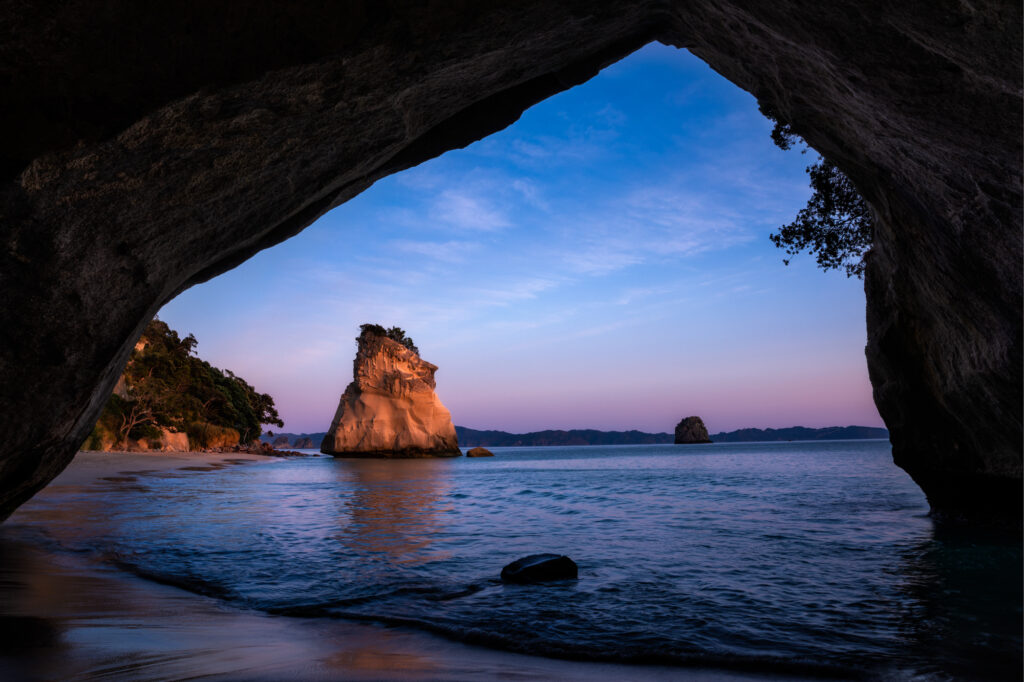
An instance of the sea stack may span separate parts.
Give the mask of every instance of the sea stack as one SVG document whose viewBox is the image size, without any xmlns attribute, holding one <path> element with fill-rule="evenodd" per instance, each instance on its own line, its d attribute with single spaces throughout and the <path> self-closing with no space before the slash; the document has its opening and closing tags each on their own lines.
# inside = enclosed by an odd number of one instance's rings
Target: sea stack
<svg viewBox="0 0 1024 682">
<path fill-rule="evenodd" d="M 707 430 L 702 420 L 699 416 L 690 416 L 683 419 L 675 428 L 675 444 L 711 443 Z"/>
<path fill-rule="evenodd" d="M 416 348 L 399 328 L 386 329 L 377 325 L 362 325 L 353 372 L 354 378 L 342 395 L 335 417 L 321 444 L 321 452 L 341 457 L 371 457 L 392 458 L 461 456 L 451 415 L 434 392 L 436 366 L 421 359 Z"/>
</svg>

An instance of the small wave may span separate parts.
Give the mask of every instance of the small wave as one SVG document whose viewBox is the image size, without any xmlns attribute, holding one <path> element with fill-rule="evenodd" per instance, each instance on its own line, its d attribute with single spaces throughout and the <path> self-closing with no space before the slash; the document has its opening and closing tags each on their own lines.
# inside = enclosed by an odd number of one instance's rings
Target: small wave
<svg viewBox="0 0 1024 682">
<path fill-rule="evenodd" d="M 707 652 L 666 652 L 662 648 L 644 647 L 625 647 L 617 651 L 607 647 L 600 650 L 567 642 L 545 641 L 523 641 L 511 635 L 494 632 L 477 627 L 463 627 L 412 617 L 335 610 L 312 607 L 287 611 L 274 611 L 275 615 L 298 617 L 326 617 L 334 619 L 375 623 L 392 627 L 404 627 L 424 631 L 463 643 L 528 655 L 578 661 L 588 661 L 634 665 L 654 665 L 687 668 L 712 668 L 741 672 L 752 672 L 826 679 L 861 679 L 870 676 L 866 670 L 801 659 L 789 659 L 766 656 L 745 656 Z"/>
<path fill-rule="evenodd" d="M 108 554 L 103 557 L 117 567 L 143 579 L 258 610 L 268 614 L 292 618 L 331 619 L 373 623 L 393 627 L 404 627 L 423 631 L 466 644 L 549 658 L 637 665 L 658 665 L 685 668 L 714 668 L 739 672 L 754 672 L 831 679 L 856 679 L 868 676 L 866 671 L 818 661 L 766 656 L 751 656 L 695 651 L 666 651 L 664 647 L 624 642 L 620 648 L 606 647 L 596 650 L 593 646 L 565 641 L 528 639 L 518 633 L 504 633 L 478 626 L 464 626 L 416 617 L 357 610 L 361 606 L 414 596 L 438 602 L 470 596 L 499 581 L 473 583 L 452 589 L 425 585 L 412 585 L 364 596 L 320 602 L 277 605 L 249 603 L 224 585 L 189 574 L 175 574 L 146 568 L 120 555 Z"/>
<path fill-rule="evenodd" d="M 419 596 L 429 601 L 440 602 L 447 601 L 473 595 L 487 586 L 482 584 L 472 584 L 456 589 L 446 589 L 429 586 L 407 586 L 388 591 L 355 597 L 310 603 L 264 606 L 261 610 L 276 615 L 312 617 L 332 616 L 336 609 L 346 608 L 408 596 Z"/>
<path fill-rule="evenodd" d="M 237 596 L 233 590 L 217 582 L 193 575 L 165 572 L 143 567 L 136 563 L 116 554 L 106 554 L 103 558 L 108 562 L 120 569 L 139 577 L 159 584 L 173 586 L 193 593 L 226 601 L 237 601 Z"/>
</svg>

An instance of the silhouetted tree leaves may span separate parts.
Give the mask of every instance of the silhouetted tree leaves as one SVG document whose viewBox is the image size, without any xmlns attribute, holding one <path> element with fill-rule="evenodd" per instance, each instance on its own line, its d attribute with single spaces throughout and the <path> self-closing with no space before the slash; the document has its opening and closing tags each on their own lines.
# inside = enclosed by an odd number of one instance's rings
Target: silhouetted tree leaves
<svg viewBox="0 0 1024 682">
<path fill-rule="evenodd" d="M 873 217 L 867 204 L 847 176 L 827 159 L 820 157 L 817 162 L 807 167 L 812 194 L 805 208 L 800 210 L 795 220 L 769 236 L 775 246 L 784 249 L 790 257 L 806 250 L 815 256 L 821 270 L 844 269 L 848 277 L 855 276 L 862 278 L 864 269 L 863 254 L 871 247 L 874 229 Z M 783 150 L 789 150 L 800 143 L 805 146 L 801 153 L 806 153 L 806 143 L 772 111 L 762 105 L 761 112 L 775 123 L 771 135 L 774 143 Z M 782 260 L 787 266 L 791 260 L 787 258 Z"/>
</svg>

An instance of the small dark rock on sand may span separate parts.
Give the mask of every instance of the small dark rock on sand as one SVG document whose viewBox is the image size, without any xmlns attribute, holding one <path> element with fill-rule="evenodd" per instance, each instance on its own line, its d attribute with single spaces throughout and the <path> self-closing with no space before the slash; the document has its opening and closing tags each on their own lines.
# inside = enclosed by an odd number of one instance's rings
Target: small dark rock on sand
<svg viewBox="0 0 1024 682">
<path fill-rule="evenodd" d="M 578 578 L 578 568 L 576 563 L 567 556 L 548 553 L 527 556 L 509 564 L 502 569 L 501 578 L 502 582 L 522 584 Z"/>
<path fill-rule="evenodd" d="M 477 446 L 471 449 L 466 452 L 466 457 L 489 457 L 494 456 L 493 452 L 485 448 Z"/>
</svg>

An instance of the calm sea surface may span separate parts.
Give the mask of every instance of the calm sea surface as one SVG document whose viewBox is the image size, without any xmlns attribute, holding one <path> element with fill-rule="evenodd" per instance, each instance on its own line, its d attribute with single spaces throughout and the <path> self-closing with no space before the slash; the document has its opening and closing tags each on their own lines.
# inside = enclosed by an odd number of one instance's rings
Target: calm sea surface
<svg viewBox="0 0 1024 682">
<path fill-rule="evenodd" d="M 44 493 L 10 521 L 31 526 L 60 548 L 96 554 L 144 577 L 181 586 L 247 608 L 302 617 L 355 619 L 418 628 L 476 644 L 550 656 L 854 676 L 938 679 L 1021 678 L 1021 550 L 1017 539 L 940 532 L 933 528 L 922 493 L 892 461 L 887 441 L 617 446 L 574 448 L 495 448 L 496 458 L 392 461 L 307 458 L 218 470 L 146 475 L 140 471 L 73 494 L 73 515 L 50 509 Z M 496 579 L 504 563 L 537 551 L 569 554 L 580 566 L 579 581 L 529 586 L 505 586 Z"/>
</svg>

